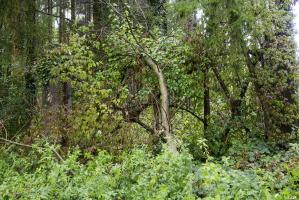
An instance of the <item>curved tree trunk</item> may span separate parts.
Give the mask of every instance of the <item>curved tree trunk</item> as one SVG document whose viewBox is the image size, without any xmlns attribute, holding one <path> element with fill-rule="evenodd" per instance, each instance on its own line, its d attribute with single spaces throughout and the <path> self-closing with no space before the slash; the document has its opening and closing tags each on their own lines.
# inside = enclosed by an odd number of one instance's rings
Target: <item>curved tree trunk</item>
<svg viewBox="0 0 299 200">
<path fill-rule="evenodd" d="M 169 148 L 173 153 L 177 152 L 177 149 L 174 137 L 171 132 L 170 130 L 169 113 L 169 98 L 167 86 L 164 76 L 160 68 L 150 57 L 146 56 L 145 58 L 145 62 L 153 69 L 159 81 L 160 92 L 161 94 L 161 110 L 162 130 L 161 130 L 167 142 Z"/>
</svg>

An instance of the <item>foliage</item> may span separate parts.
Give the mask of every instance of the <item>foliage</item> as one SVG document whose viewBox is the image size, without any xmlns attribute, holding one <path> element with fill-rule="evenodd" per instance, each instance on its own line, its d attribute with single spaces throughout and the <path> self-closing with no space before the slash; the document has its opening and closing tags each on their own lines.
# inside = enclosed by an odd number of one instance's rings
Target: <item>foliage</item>
<svg viewBox="0 0 299 200">
<path fill-rule="evenodd" d="M 172 1 L 148 0 L 132 1 L 30 0 L 0 0 L 0 182 L 0 199 L 272 199 L 295 199 L 299 198 L 298 96 L 298 61 L 294 39 L 294 30 L 292 9 L 293 1 L 211 0 L 180 0 Z"/>
<path fill-rule="evenodd" d="M 121 117 L 120 113 L 113 112 L 112 107 L 121 104 L 126 95 L 126 90 L 120 91 L 119 85 L 117 85 L 119 77 L 118 71 L 108 68 L 95 57 L 94 50 L 98 44 L 94 45 L 89 43 L 87 36 L 83 37 L 80 37 L 76 34 L 70 38 L 69 44 L 61 46 L 48 53 L 47 57 L 42 59 L 39 65 L 36 66 L 36 73 L 39 77 L 40 85 L 43 87 L 51 81 L 51 84 L 69 83 L 72 88 L 76 88 L 72 94 L 72 113 L 67 116 L 69 122 L 72 126 L 68 130 L 69 134 L 67 140 L 71 143 L 79 143 L 84 144 L 88 141 L 96 139 L 94 138 L 100 139 L 102 131 L 103 133 L 112 131 L 115 127 L 113 124 L 117 124 Z M 112 76 L 115 81 L 112 81 Z M 86 133 L 83 135 L 80 133 Z"/>
<path fill-rule="evenodd" d="M 165 150 L 155 157 L 144 149 L 138 148 L 124 154 L 118 159 L 103 151 L 99 151 L 95 157 L 77 150 L 68 154 L 65 160 L 61 162 L 56 160 L 50 146 L 42 149 L 36 144 L 29 154 L 31 158 L 22 156 L 9 150 L 1 152 L 0 195 L 2 199 L 116 199 L 194 199 L 198 198 L 207 199 L 287 199 L 298 198 L 298 145 L 294 144 L 290 151 L 272 156 L 279 159 L 271 160 L 266 156 L 262 155 L 260 168 L 248 166 L 244 169 L 236 169 L 230 158 L 223 158 L 220 163 L 211 159 L 203 164 L 199 164 L 192 160 L 191 155 L 184 151 L 176 155 Z M 276 163 L 275 168 L 272 163 Z"/>
</svg>

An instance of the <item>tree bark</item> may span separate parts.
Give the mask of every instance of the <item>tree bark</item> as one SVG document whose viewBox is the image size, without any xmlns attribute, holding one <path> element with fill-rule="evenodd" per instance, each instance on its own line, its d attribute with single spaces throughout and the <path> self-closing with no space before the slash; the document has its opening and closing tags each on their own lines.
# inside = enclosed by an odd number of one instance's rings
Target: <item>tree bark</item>
<svg viewBox="0 0 299 200">
<path fill-rule="evenodd" d="M 154 126 L 155 133 L 158 137 L 159 134 L 159 130 L 161 126 L 161 114 L 160 110 L 161 106 L 160 107 L 160 102 L 156 102 L 154 101 L 152 106 L 153 108 L 154 119 L 154 123 L 153 128 Z"/>
<path fill-rule="evenodd" d="M 27 57 L 27 69 L 25 74 L 26 88 L 28 92 L 29 96 L 28 95 L 29 101 L 29 106 L 33 106 L 35 104 L 36 100 L 36 82 L 34 77 L 32 73 L 32 67 L 35 63 L 36 55 L 36 37 L 34 33 L 30 33 L 28 38 Z M 35 29 L 36 27 L 36 11 L 35 13 L 36 7 L 36 2 L 35 0 L 28 2 L 28 9 L 26 14 L 27 16 L 27 21 L 31 28 Z"/>
<path fill-rule="evenodd" d="M 52 19 L 49 19 L 48 26 L 49 35 L 48 36 L 49 44 L 52 40 L 53 28 Z M 53 4 L 52 0 L 47 0 L 47 13 L 49 14 L 49 18 L 51 18 L 51 16 L 53 13 Z"/>
<path fill-rule="evenodd" d="M 50 44 L 52 42 L 53 36 L 53 26 L 51 16 L 53 13 L 53 4 L 52 0 L 47 0 L 47 14 L 49 14 L 48 27 L 48 43 Z M 50 93 L 51 89 L 50 91 L 51 84 L 48 82 L 46 82 L 44 87 L 43 90 L 43 98 L 42 103 L 43 107 L 47 108 L 50 104 L 48 97 L 49 97 Z"/>
<path fill-rule="evenodd" d="M 178 151 L 177 150 L 175 139 L 171 132 L 170 128 L 169 111 L 169 98 L 167 86 L 164 76 L 161 69 L 160 68 L 150 57 L 146 56 L 145 57 L 145 61 L 153 70 L 157 77 L 159 81 L 159 87 L 161 95 L 161 112 L 162 130 L 161 130 L 164 135 L 168 145 L 170 151 L 174 153 Z"/>
<path fill-rule="evenodd" d="M 75 22 L 76 18 L 76 0 L 71 0 L 71 18 L 72 26 Z"/>
<path fill-rule="evenodd" d="M 210 100 L 209 83 L 209 79 L 208 75 L 209 69 L 206 67 L 204 70 L 204 102 L 204 117 L 203 121 L 204 127 L 204 133 L 207 137 L 209 123 L 210 113 Z"/>
</svg>

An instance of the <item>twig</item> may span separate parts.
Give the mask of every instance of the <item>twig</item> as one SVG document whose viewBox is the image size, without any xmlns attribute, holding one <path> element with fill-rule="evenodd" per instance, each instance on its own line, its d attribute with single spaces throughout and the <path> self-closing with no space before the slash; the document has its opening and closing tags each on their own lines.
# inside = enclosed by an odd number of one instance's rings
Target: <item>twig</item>
<svg viewBox="0 0 299 200">
<path fill-rule="evenodd" d="M 156 133 L 155 132 L 153 129 L 146 124 L 141 121 L 138 119 L 133 119 L 133 122 L 137 123 L 139 125 L 147 131 L 151 133 L 152 134 Z"/>
<path fill-rule="evenodd" d="M 17 145 L 19 146 L 31 148 L 35 148 L 33 146 L 17 142 L 10 140 L 0 137 L 0 141 L 1 139 L 2 141 Z M 55 149 L 56 148 L 51 147 L 50 149 L 52 150 L 59 159 L 60 161 L 64 161 L 64 160 Z M 43 147 L 42 147 L 38 147 L 42 149 L 47 149 Z"/>
<path fill-rule="evenodd" d="M 0 138 L 1 141 L 2 139 L 2 141 L 17 145 L 25 147 L 34 148 L 30 145 L 24 144 L 17 142 L 9 140 L 4 138 Z"/>
<path fill-rule="evenodd" d="M 199 116 L 194 112 L 184 107 L 178 106 L 177 108 L 181 110 L 185 111 L 193 116 L 199 120 L 199 121 L 204 122 L 203 118 L 202 118 Z M 171 107 L 177 107 L 172 105 L 171 105 Z"/>
<path fill-rule="evenodd" d="M 0 122 L 0 131 L 3 127 L 4 130 L 6 139 L 8 138 L 8 133 L 6 128 L 2 120 Z"/>
</svg>

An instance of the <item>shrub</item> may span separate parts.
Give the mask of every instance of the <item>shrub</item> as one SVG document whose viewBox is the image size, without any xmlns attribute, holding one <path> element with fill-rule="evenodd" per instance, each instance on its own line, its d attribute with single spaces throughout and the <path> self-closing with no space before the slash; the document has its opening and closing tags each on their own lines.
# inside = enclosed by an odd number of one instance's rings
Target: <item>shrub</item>
<svg viewBox="0 0 299 200">
<path fill-rule="evenodd" d="M 242 169 L 237 169 L 232 159 L 226 158 L 219 162 L 210 159 L 205 163 L 196 163 L 185 150 L 178 154 L 174 154 L 164 149 L 160 154 L 155 156 L 142 148 L 137 148 L 116 158 L 103 151 L 99 151 L 96 157 L 82 153 L 76 150 L 69 154 L 64 161 L 57 161 L 50 145 L 45 148 L 34 147 L 26 157 L 6 150 L 0 153 L 0 199 L 108 199 L 295 199 L 299 197 L 298 190 L 298 152 L 295 146 L 282 155 L 275 155 L 281 159 L 274 170 L 268 167 L 272 162 L 265 157 L 261 159 L 262 164 L 257 167 L 249 167 Z M 289 158 L 283 161 L 284 156 Z"/>
</svg>

